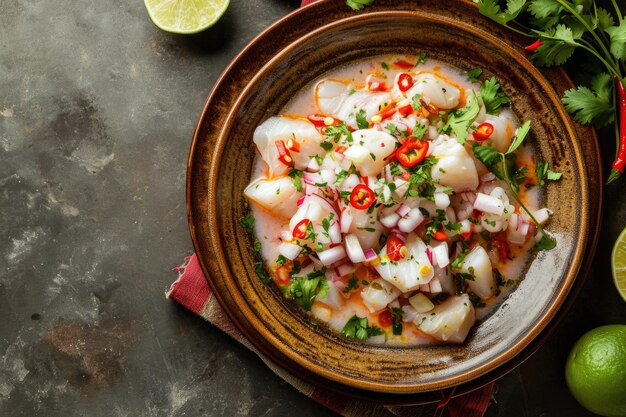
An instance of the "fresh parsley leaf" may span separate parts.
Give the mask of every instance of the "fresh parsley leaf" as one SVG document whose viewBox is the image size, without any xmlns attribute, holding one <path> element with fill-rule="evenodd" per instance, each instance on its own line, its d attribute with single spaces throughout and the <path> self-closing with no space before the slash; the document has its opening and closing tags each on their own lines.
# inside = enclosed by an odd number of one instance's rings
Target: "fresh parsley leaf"
<svg viewBox="0 0 626 417">
<path fill-rule="evenodd" d="M 315 271 L 304 277 L 298 277 L 291 282 L 287 288 L 285 294 L 288 298 L 292 298 L 305 310 L 309 311 L 318 295 L 321 298 L 325 297 L 328 291 L 328 284 L 325 278 L 324 272 L 320 271 Z"/>
<path fill-rule="evenodd" d="M 485 109 L 488 114 L 499 115 L 502 109 L 502 106 L 509 103 L 510 101 L 506 94 L 501 90 L 501 86 L 494 75 L 482 84 L 479 92 L 485 106 Z"/>
<path fill-rule="evenodd" d="M 613 26 L 614 25 L 614 21 L 613 17 L 606 9 L 602 8 L 597 8 L 597 24 L 599 28 L 603 30 Z"/>
<path fill-rule="evenodd" d="M 279 254 L 276 260 L 276 264 L 281 266 L 284 265 L 287 260 L 282 254 Z"/>
<path fill-rule="evenodd" d="M 493 173 L 497 165 L 501 160 L 499 152 L 492 146 L 480 145 L 475 145 L 473 148 L 473 152 L 476 158 L 481 162 Z"/>
<path fill-rule="evenodd" d="M 483 69 L 479 67 L 476 67 L 466 72 L 467 77 L 470 82 L 476 82 L 483 72 Z"/>
<path fill-rule="evenodd" d="M 347 176 L 348 175 L 348 171 L 344 170 L 340 170 L 336 175 L 334 183 L 335 186 L 341 186 L 341 185 Z"/>
<path fill-rule="evenodd" d="M 476 94 L 472 92 L 467 104 L 466 107 L 451 112 L 446 123 L 442 128 L 442 130 L 447 132 L 451 130 L 455 135 L 459 143 L 464 144 L 467 138 L 469 127 L 476 119 L 480 111 L 480 106 Z"/>
<path fill-rule="evenodd" d="M 620 23 L 619 26 L 612 26 L 605 29 L 606 33 L 608 33 L 610 37 L 611 44 L 610 45 L 610 50 L 614 57 L 620 60 L 626 60 L 626 15 Z"/>
<path fill-rule="evenodd" d="M 574 34 L 571 28 L 563 24 L 559 24 L 555 27 L 542 31 L 535 31 L 540 36 L 541 44 L 537 49 L 532 56 L 533 61 L 538 65 L 543 66 L 552 66 L 564 64 L 572 55 L 574 51 L 579 45 L 574 38 Z"/>
<path fill-rule="evenodd" d="M 522 126 L 517 129 L 515 135 L 514 139 L 511 143 L 508 150 L 507 150 L 506 154 L 510 154 L 514 152 L 522 143 L 529 132 L 531 123 L 528 119 Z"/>
<path fill-rule="evenodd" d="M 422 95 L 420 93 L 416 93 L 411 99 L 412 108 L 415 110 L 418 110 L 422 108 L 421 99 Z"/>
<path fill-rule="evenodd" d="M 538 161 L 536 165 L 536 172 L 537 182 L 539 186 L 545 186 L 545 179 L 554 181 L 558 180 L 562 177 L 562 173 L 555 172 L 550 169 L 547 163 L 542 161 Z"/>
<path fill-rule="evenodd" d="M 258 277 L 259 277 L 263 284 L 267 284 L 266 285 L 270 283 L 270 279 L 265 269 L 263 261 L 259 261 L 255 262 L 255 272 Z"/>
<path fill-rule="evenodd" d="M 563 96 L 562 101 L 567 111 L 573 115 L 575 120 L 580 123 L 586 125 L 593 123 L 596 127 L 602 127 L 612 123 L 615 119 L 615 113 L 613 105 L 613 81 L 610 75 L 606 73 L 600 73 L 593 77 L 591 84 L 591 89 L 584 86 L 580 86 L 574 89 L 567 90 Z"/>
<path fill-rule="evenodd" d="M 370 326 L 366 317 L 361 318 L 354 314 L 345 324 L 342 330 L 343 335 L 348 338 L 354 338 L 363 340 L 368 338 L 372 336 L 379 335 L 383 333 L 382 329 L 374 325 Z"/>
<path fill-rule="evenodd" d="M 262 248 L 261 243 L 258 239 L 256 239 L 254 240 L 253 249 L 255 254 L 260 254 Z"/>
<path fill-rule="evenodd" d="M 324 141 L 320 143 L 320 148 L 321 146 L 324 150 L 328 151 L 333 148 L 334 144 L 333 146 L 332 142 L 326 141 Z"/>
<path fill-rule="evenodd" d="M 342 136 L 345 136 L 348 143 L 352 143 L 353 141 L 352 133 L 351 132 L 344 122 L 342 122 L 335 126 L 331 126 L 327 127 L 325 133 L 327 138 L 333 140 L 336 144 L 340 140 Z"/>
<path fill-rule="evenodd" d="M 413 130 L 412 135 L 420 139 L 420 140 L 424 138 L 424 136 L 428 130 L 428 126 L 425 125 L 419 122 L 416 122 L 416 123 Z"/>
<path fill-rule="evenodd" d="M 367 129 L 369 126 L 369 122 L 368 122 L 366 117 L 366 113 L 364 109 L 362 109 L 357 113 L 356 118 L 357 125 L 359 129 Z"/>
<path fill-rule="evenodd" d="M 292 181 L 295 187 L 298 192 L 302 192 L 303 190 L 302 180 L 303 172 L 295 169 L 292 169 L 288 174 Z"/>
<path fill-rule="evenodd" d="M 360 10 L 364 8 L 366 6 L 371 6 L 374 2 L 374 0 L 346 0 L 346 5 L 348 6 L 354 10 Z"/>
<path fill-rule="evenodd" d="M 506 26 L 507 23 L 515 19 L 520 13 L 523 10 L 527 0 L 507 0 L 507 6 L 506 10 L 502 11 L 498 0 L 479 0 L 477 1 L 480 13 L 493 20 L 501 24 Z"/>
<path fill-rule="evenodd" d="M 541 250 L 550 250 L 556 247 L 557 242 L 556 241 L 553 237 L 549 235 L 544 231 L 542 232 L 543 234 L 541 239 L 536 245 L 535 243 L 534 249 Z"/>
<path fill-rule="evenodd" d="M 249 231 L 253 230 L 255 218 L 254 217 L 250 212 L 247 216 L 240 220 L 240 225 L 244 228 Z"/>
<path fill-rule="evenodd" d="M 562 10 L 562 6 L 555 0 L 532 0 L 528 7 L 528 11 L 537 18 L 540 19 L 546 18 L 552 15 L 558 14 Z"/>
</svg>

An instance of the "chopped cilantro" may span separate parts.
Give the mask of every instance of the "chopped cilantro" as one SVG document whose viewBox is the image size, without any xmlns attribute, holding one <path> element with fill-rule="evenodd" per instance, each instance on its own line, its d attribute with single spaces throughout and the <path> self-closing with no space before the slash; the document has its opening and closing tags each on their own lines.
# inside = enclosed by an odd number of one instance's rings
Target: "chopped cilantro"
<svg viewBox="0 0 626 417">
<path fill-rule="evenodd" d="M 383 334 L 383 330 L 374 325 L 370 326 L 366 317 L 361 318 L 354 314 L 346 323 L 342 330 L 343 335 L 348 338 L 355 338 L 364 340 L 372 336 Z"/>
<path fill-rule="evenodd" d="M 255 218 L 254 217 L 250 212 L 247 216 L 240 220 L 240 225 L 244 228 L 249 231 L 253 230 Z"/>
</svg>

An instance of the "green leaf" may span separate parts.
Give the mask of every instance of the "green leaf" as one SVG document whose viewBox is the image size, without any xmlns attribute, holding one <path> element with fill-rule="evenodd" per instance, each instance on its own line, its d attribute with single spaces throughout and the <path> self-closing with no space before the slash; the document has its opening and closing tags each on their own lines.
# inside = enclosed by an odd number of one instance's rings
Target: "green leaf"
<svg viewBox="0 0 626 417">
<path fill-rule="evenodd" d="M 412 132 L 412 136 L 414 136 L 422 140 L 424 136 L 428 130 L 428 126 L 425 125 L 420 122 L 416 122 L 416 123 Z"/>
<path fill-rule="evenodd" d="M 468 130 L 470 126 L 476 119 L 480 111 L 480 106 L 476 94 L 472 92 L 467 104 L 464 108 L 456 110 L 450 114 L 447 122 L 442 128 L 443 131 L 447 131 L 452 130 L 457 138 L 459 143 L 464 144 L 468 134 Z"/>
<path fill-rule="evenodd" d="M 539 250 L 550 250 L 556 247 L 557 243 L 555 239 L 544 231 L 542 231 L 543 234 L 541 239 L 536 245 L 535 243 L 534 249 Z"/>
<path fill-rule="evenodd" d="M 501 160 L 501 155 L 494 147 L 483 145 L 474 145 L 472 149 L 474 154 L 476 158 L 486 166 L 490 171 L 499 176 L 500 176 L 497 167 L 498 164 Z"/>
<path fill-rule="evenodd" d="M 502 90 L 495 76 L 494 75 L 482 84 L 479 92 L 484 104 L 486 112 L 493 115 L 499 115 L 502 109 L 502 106 L 510 102 L 510 100 Z"/>
<path fill-rule="evenodd" d="M 530 2 L 528 7 L 528 11 L 537 18 L 541 19 L 557 14 L 561 11 L 562 7 L 556 0 L 534 0 Z"/>
<path fill-rule="evenodd" d="M 506 154 L 512 154 L 522 143 L 529 132 L 531 123 L 528 119 L 522 126 L 517 129 L 515 134 L 515 138 L 510 145 L 508 150 L 507 150 Z"/>
<path fill-rule="evenodd" d="M 360 10 L 364 8 L 366 6 L 371 6 L 374 2 L 374 0 L 346 0 L 346 5 L 347 5 L 354 10 Z"/>
<path fill-rule="evenodd" d="M 542 43 L 532 56 L 533 59 L 537 65 L 548 66 L 562 65 L 569 59 L 578 45 L 575 41 L 572 29 L 563 24 L 559 24 L 554 28 L 549 29 L 544 32 L 540 31 L 535 31 L 540 37 Z"/>
<path fill-rule="evenodd" d="M 524 8 L 528 0 L 506 0 L 507 7 L 505 11 L 501 10 L 498 0 L 478 0 L 477 3 L 481 14 L 503 25 L 505 25 L 516 18 Z"/>
<path fill-rule="evenodd" d="M 612 26 L 605 29 L 606 33 L 608 33 L 611 41 L 610 50 L 614 57 L 621 60 L 626 60 L 626 17 L 624 17 L 618 26 Z"/>
<path fill-rule="evenodd" d="M 292 181 L 295 187 L 298 192 L 302 192 L 303 191 L 303 187 L 302 182 L 303 171 L 292 169 L 288 174 Z"/>
<path fill-rule="evenodd" d="M 255 218 L 254 217 L 250 212 L 247 216 L 240 220 L 240 225 L 244 228 L 249 231 L 253 230 Z"/>
<path fill-rule="evenodd" d="M 574 89 L 567 90 L 563 96 L 562 101 L 567 111 L 573 115 L 575 120 L 584 125 L 593 124 L 598 127 L 603 127 L 613 122 L 615 118 L 615 112 L 612 98 L 614 85 L 611 76 L 606 73 L 600 73 L 593 77 L 591 81 L 591 89 L 584 86 L 580 86 Z"/>
<path fill-rule="evenodd" d="M 353 315 L 345 324 L 342 330 L 343 335 L 348 338 L 366 339 L 372 336 L 378 335 L 383 333 L 382 329 L 376 326 L 370 326 L 368 322 L 367 318 L 363 318 Z"/>
<path fill-rule="evenodd" d="M 270 279 L 265 269 L 263 261 L 259 261 L 255 262 L 255 272 L 258 277 L 259 277 L 263 284 L 267 284 L 266 285 L 270 283 Z"/>
<path fill-rule="evenodd" d="M 356 118 L 357 125 L 359 129 L 367 129 L 369 126 L 369 122 L 367 121 L 366 114 L 365 110 L 362 109 L 357 113 Z"/>
<path fill-rule="evenodd" d="M 470 82 L 476 82 L 483 72 L 483 69 L 479 67 L 476 67 L 466 72 L 467 77 Z"/>
<path fill-rule="evenodd" d="M 610 12 L 603 8 L 598 8 L 597 11 L 597 24 L 600 29 L 604 30 L 614 25 L 614 19 Z"/>
<path fill-rule="evenodd" d="M 318 295 L 322 298 L 326 296 L 329 288 L 323 271 L 314 271 L 303 277 L 298 277 L 291 282 L 287 288 L 285 294 L 288 298 L 292 298 L 305 310 L 310 310 L 315 300 Z"/>
</svg>

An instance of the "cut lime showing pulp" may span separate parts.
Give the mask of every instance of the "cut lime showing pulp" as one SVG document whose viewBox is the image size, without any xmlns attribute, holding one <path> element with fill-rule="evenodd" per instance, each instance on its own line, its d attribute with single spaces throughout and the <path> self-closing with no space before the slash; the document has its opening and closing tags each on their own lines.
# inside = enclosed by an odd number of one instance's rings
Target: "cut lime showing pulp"
<svg viewBox="0 0 626 417">
<path fill-rule="evenodd" d="M 224 13 L 229 5 L 229 0 L 144 0 L 145 5 L 150 17 L 156 26 L 165 31 L 173 33 L 184 34 L 191 34 L 199 32 L 208 28 L 215 24 Z"/>
<path fill-rule="evenodd" d="M 613 248 L 611 261 L 613 278 L 617 289 L 623 299 L 626 301 L 626 229 L 624 229 L 615 243 Z"/>
</svg>

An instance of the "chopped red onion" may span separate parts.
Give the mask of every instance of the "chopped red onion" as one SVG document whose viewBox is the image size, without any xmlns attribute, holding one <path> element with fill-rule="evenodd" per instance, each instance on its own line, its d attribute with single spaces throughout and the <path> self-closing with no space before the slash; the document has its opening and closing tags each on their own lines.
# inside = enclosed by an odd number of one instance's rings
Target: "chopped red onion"
<svg viewBox="0 0 626 417">
<path fill-rule="evenodd" d="M 348 256 L 353 263 L 359 263 L 365 261 L 365 255 L 358 239 L 355 235 L 349 234 L 344 237 L 345 248 Z"/>
<path fill-rule="evenodd" d="M 488 182 L 492 181 L 496 178 L 494 174 L 492 172 L 488 172 L 480 177 L 480 181 L 483 182 Z"/>
<path fill-rule="evenodd" d="M 396 212 L 400 217 L 404 217 L 405 216 L 410 212 L 411 208 L 408 206 L 404 204 L 401 204 L 399 208 L 396 211 Z"/>
<path fill-rule="evenodd" d="M 331 242 L 335 244 L 341 243 L 342 239 L 341 231 L 339 222 L 337 220 L 333 220 L 330 226 L 328 231 Z"/>
<path fill-rule="evenodd" d="M 402 232 L 409 233 L 411 232 L 424 221 L 424 216 L 418 208 L 415 208 L 410 210 L 406 216 L 398 221 L 398 227 Z"/>
<path fill-rule="evenodd" d="M 370 262 L 378 258 L 378 256 L 374 250 L 375 249 L 370 248 L 364 251 L 365 259 L 366 261 Z"/>
<path fill-rule="evenodd" d="M 309 258 L 313 263 L 313 264 L 317 266 L 321 266 L 325 265 L 320 261 L 320 259 L 312 254 L 311 255 L 310 253 Z"/>
<path fill-rule="evenodd" d="M 432 250 L 433 256 L 433 260 L 435 260 L 437 265 L 441 268 L 445 268 L 449 263 L 449 257 L 447 244 L 444 242 L 436 246 Z"/>
<path fill-rule="evenodd" d="M 320 175 L 316 173 L 303 172 L 303 177 L 302 177 L 304 182 L 308 184 L 314 185 L 317 184 L 322 183 L 323 181 Z"/>
<path fill-rule="evenodd" d="M 306 168 L 308 172 L 315 173 L 319 171 L 320 167 L 318 163 L 316 157 L 312 158 Z"/>
<path fill-rule="evenodd" d="M 386 216 L 385 216 L 380 219 L 380 223 L 384 226 L 389 229 L 396 227 L 397 224 L 400 219 L 400 216 L 396 213 L 392 213 Z"/>
<path fill-rule="evenodd" d="M 352 224 L 353 218 L 349 210 L 350 209 L 344 209 L 346 210 L 342 211 L 340 222 L 340 231 L 343 233 L 348 233 Z"/>
<path fill-rule="evenodd" d="M 338 276 L 342 277 L 345 276 L 352 274 L 355 270 L 355 265 L 351 262 L 346 262 L 336 268 Z"/>
<path fill-rule="evenodd" d="M 444 209 L 450 206 L 450 200 L 449 196 L 445 193 L 434 193 L 434 201 L 437 208 Z"/>
<path fill-rule="evenodd" d="M 297 202 L 297 206 L 300 207 L 305 200 L 305 196 L 303 196 L 299 198 Z"/>
</svg>

